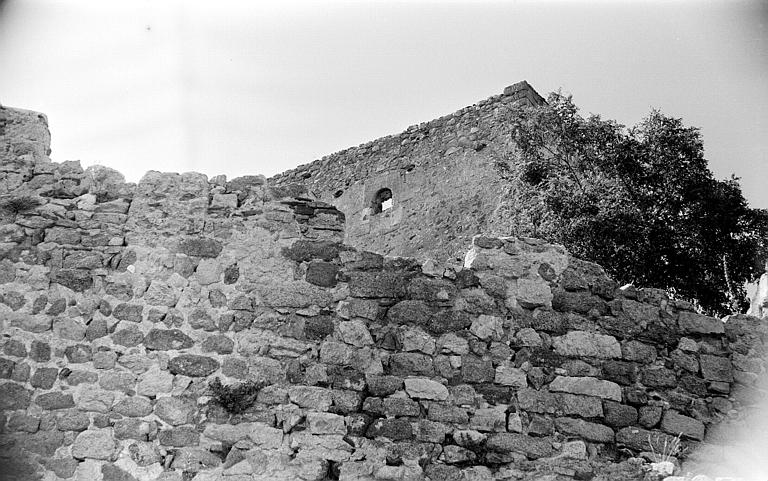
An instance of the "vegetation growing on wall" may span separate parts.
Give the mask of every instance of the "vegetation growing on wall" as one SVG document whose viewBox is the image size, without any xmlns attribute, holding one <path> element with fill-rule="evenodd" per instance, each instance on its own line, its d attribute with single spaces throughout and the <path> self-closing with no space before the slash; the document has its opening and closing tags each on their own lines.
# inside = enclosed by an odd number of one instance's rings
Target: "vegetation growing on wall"
<svg viewBox="0 0 768 481">
<path fill-rule="evenodd" d="M 522 110 L 511 119 L 513 136 L 523 162 L 509 162 L 505 174 L 511 181 L 510 192 L 516 199 L 512 214 L 520 218 L 515 234 L 541 237 L 563 244 L 575 255 L 601 264 L 618 280 L 642 286 L 662 286 L 678 297 L 693 301 L 709 312 L 721 314 L 745 308 L 744 283 L 755 279 L 761 272 L 761 261 L 766 255 L 765 239 L 768 235 L 768 211 L 748 208 L 736 177 L 717 181 L 707 166 L 700 130 L 654 110 L 637 125 L 628 129 L 614 121 L 604 120 L 596 115 L 581 117 L 570 96 L 553 93 L 544 107 Z"/>
</svg>

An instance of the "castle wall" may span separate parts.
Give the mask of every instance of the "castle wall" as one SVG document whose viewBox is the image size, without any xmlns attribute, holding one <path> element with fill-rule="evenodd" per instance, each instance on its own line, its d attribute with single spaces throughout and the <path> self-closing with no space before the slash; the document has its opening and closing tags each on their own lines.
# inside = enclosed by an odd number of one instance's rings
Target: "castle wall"
<svg viewBox="0 0 768 481">
<path fill-rule="evenodd" d="M 480 232 L 507 235 L 510 231 L 510 217 L 503 214 L 504 204 L 513 200 L 506 196 L 507 183 L 501 177 L 498 166 L 514 160 L 514 148 L 511 139 L 508 119 L 520 108 L 540 105 L 544 101 L 526 81 L 507 87 L 503 93 L 438 119 L 411 127 L 401 134 L 386 137 L 336 153 L 269 179 L 274 186 L 300 182 L 321 200 L 331 203 L 345 213 L 347 219 L 345 243 L 353 246 L 389 255 L 436 259 L 441 262 L 454 262 L 462 257 L 473 235 Z M 384 188 L 393 190 L 394 208 L 379 215 L 370 212 L 375 193 Z"/>
<path fill-rule="evenodd" d="M 670 300 L 659 290 L 620 289 L 599 266 L 570 257 L 562 247 L 528 239 L 474 236 L 462 267 L 455 269 L 357 250 L 342 243 L 344 214 L 330 205 L 300 196 L 294 187 L 268 185 L 258 176 L 227 180 L 195 174 L 148 173 L 137 185 L 124 183 L 115 171 L 47 160 L 45 119 L 3 109 L 6 132 L 29 122 L 38 123 L 24 142 L 41 150 L 4 149 L 0 158 L 0 330 L 0 465 L 5 479 L 146 480 L 208 480 L 539 479 L 546 475 L 578 479 L 641 479 L 637 465 L 609 463 L 623 455 L 656 449 L 679 433 L 693 450 L 715 423 L 739 407 L 765 369 L 766 324 L 753 317 L 735 316 L 725 322 L 696 314 L 689 304 Z M 217 378 L 229 385 L 252 381 L 261 387 L 253 404 L 241 413 L 228 412 L 209 384 Z"/>
</svg>

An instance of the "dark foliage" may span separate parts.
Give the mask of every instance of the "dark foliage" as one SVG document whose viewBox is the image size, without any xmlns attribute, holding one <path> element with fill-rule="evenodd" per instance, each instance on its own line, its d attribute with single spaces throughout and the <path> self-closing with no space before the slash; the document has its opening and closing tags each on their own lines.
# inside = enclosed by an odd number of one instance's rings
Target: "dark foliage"
<svg viewBox="0 0 768 481">
<path fill-rule="evenodd" d="M 209 384 L 210 389 L 214 400 L 231 414 L 239 414 L 247 410 L 255 401 L 259 391 L 265 384 L 260 382 L 252 381 L 248 381 L 234 385 L 224 385 L 217 376 Z"/>
<path fill-rule="evenodd" d="M 13 214 L 17 214 L 31 210 L 41 205 L 42 201 L 38 197 L 27 195 L 16 197 L 5 197 L 0 200 L 0 209 L 1 209 Z"/>
<path fill-rule="evenodd" d="M 755 279 L 762 271 L 762 261 L 768 253 L 768 211 L 748 208 L 736 178 L 716 180 L 708 167 L 699 130 L 685 126 L 681 120 L 653 111 L 635 127 L 629 129 L 594 115 L 583 119 L 570 98 L 557 93 L 551 95 L 545 107 L 521 110 L 512 120 L 512 132 L 523 161 L 515 165 L 509 162 L 504 177 L 511 180 L 511 194 L 515 199 L 512 215 L 520 219 L 517 235 L 532 235 L 563 244 L 575 255 L 601 264 L 617 280 L 638 286 L 666 288 L 673 296 L 695 302 L 706 312 L 719 315 L 745 308 L 744 283 Z"/>
</svg>

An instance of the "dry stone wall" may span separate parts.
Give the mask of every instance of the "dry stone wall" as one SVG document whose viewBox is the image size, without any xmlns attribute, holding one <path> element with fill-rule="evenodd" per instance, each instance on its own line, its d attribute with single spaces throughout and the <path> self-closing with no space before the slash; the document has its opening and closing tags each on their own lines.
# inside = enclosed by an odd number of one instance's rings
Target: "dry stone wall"
<svg viewBox="0 0 768 481">
<path fill-rule="evenodd" d="M 0 123 L 7 140 L 0 161 L 0 323 L 0 463 L 3 479 L 144 480 L 388 480 L 643 479 L 636 460 L 618 462 L 680 435 L 693 450 L 717 421 L 733 412 L 764 370 L 766 325 L 755 317 L 733 316 L 725 322 L 696 314 L 688 304 L 668 299 L 661 290 L 619 288 L 599 266 L 570 257 L 561 247 L 532 239 L 474 237 L 461 269 L 360 251 L 343 244 L 344 214 L 328 204 L 302 196 L 299 187 L 266 185 L 264 177 L 208 178 L 199 174 L 148 173 L 138 185 L 126 184 L 115 171 L 49 162 L 44 117 L 3 108 Z M 230 412 L 211 385 L 216 379 L 229 386 L 257 386 L 258 391 L 241 390 L 241 412 Z"/>
<path fill-rule="evenodd" d="M 513 161 L 514 153 L 508 119 L 521 108 L 539 105 L 545 101 L 526 81 L 505 88 L 502 94 L 494 96 L 441 118 L 410 127 L 405 132 L 383 138 L 327 156 L 269 179 L 272 185 L 302 184 L 321 200 L 331 203 L 344 213 L 347 219 L 345 243 L 355 247 L 388 255 L 435 259 L 442 262 L 461 259 L 475 234 L 481 232 L 509 235 L 511 218 L 503 214 L 505 203 L 514 200 L 505 195 L 509 183 L 503 180 L 498 169 L 507 162 Z M 378 214 L 374 206 L 377 194 L 385 188 L 392 192 L 393 207 Z"/>
</svg>

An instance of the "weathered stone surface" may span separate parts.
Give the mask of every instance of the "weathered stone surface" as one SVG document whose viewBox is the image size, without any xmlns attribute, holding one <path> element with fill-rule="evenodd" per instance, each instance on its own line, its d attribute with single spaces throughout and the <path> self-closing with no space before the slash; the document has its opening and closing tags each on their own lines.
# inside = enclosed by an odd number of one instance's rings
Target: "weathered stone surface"
<svg viewBox="0 0 768 481">
<path fill-rule="evenodd" d="M 44 342 L 35 340 L 31 343 L 29 355 L 30 359 L 39 362 L 46 362 L 50 360 L 51 350 L 49 344 Z"/>
<path fill-rule="evenodd" d="M 426 376 L 430 377 L 434 375 L 434 366 L 432 357 L 423 354 L 413 353 L 396 353 L 390 357 L 390 370 L 392 375 L 399 376 Z"/>
<path fill-rule="evenodd" d="M 175 288 L 159 280 L 153 280 L 144 295 L 144 299 L 147 304 L 157 306 L 175 307 L 178 298 L 178 294 Z"/>
<path fill-rule="evenodd" d="M 335 414 L 327 413 L 320 413 L 312 412 L 307 414 L 307 424 L 311 433 L 316 434 L 338 434 L 345 435 L 347 432 L 345 424 L 344 417 Z"/>
<path fill-rule="evenodd" d="M 470 327 L 470 332 L 482 340 L 489 340 L 500 341 L 504 335 L 503 325 L 503 321 L 501 318 L 482 314 L 474 321 Z"/>
<path fill-rule="evenodd" d="M 99 377 L 99 384 L 102 389 L 113 391 L 121 391 L 127 393 L 134 389 L 137 376 L 130 372 L 120 371 L 105 371 Z"/>
<path fill-rule="evenodd" d="M 622 311 L 636 324 L 651 322 L 658 320 L 659 315 L 659 311 L 658 307 L 628 299 L 621 299 L 621 305 Z"/>
<path fill-rule="evenodd" d="M 634 363 L 619 361 L 605 361 L 602 366 L 602 374 L 604 379 L 623 385 L 630 385 L 634 384 L 638 377 L 638 366 Z"/>
<path fill-rule="evenodd" d="M 409 398 L 392 396 L 384 399 L 382 405 L 384 416 L 409 416 L 416 417 L 420 416 L 421 411 L 418 403 Z"/>
<path fill-rule="evenodd" d="M 139 418 L 121 418 L 111 423 L 113 426 L 115 439 L 124 440 L 128 440 L 129 439 L 141 441 L 147 441 L 150 435 L 154 436 L 155 428 L 155 424 Z M 105 422 L 104 426 L 109 426 Z"/>
<path fill-rule="evenodd" d="M 147 334 L 144 340 L 144 344 L 147 349 L 156 350 L 173 350 L 186 349 L 192 347 L 194 343 L 191 338 L 178 329 L 171 329 L 167 330 L 159 329 L 152 329 Z"/>
<path fill-rule="evenodd" d="M 288 258 L 297 262 L 303 262 L 315 259 L 320 259 L 326 261 L 331 261 L 339 257 L 339 252 L 342 246 L 338 243 L 326 241 L 317 241 L 300 239 L 295 242 L 288 248 L 283 249 L 283 255 Z"/>
<path fill-rule="evenodd" d="M 557 289 L 553 291 L 552 306 L 554 310 L 561 312 L 573 312 L 583 314 L 595 313 L 601 315 L 606 314 L 608 310 L 606 302 L 602 299 L 587 292 L 569 292 Z"/>
<path fill-rule="evenodd" d="M 340 322 L 338 326 L 340 336 L 343 342 L 357 347 L 361 347 L 373 344 L 373 340 L 364 322 L 360 320 L 353 320 Z"/>
<path fill-rule="evenodd" d="M 312 284 L 323 287 L 332 287 L 336 285 L 339 268 L 336 264 L 328 262 L 320 261 L 316 260 L 309 263 L 306 275 L 306 281 Z"/>
<path fill-rule="evenodd" d="M 562 336 L 553 338 L 552 341 L 555 351 L 559 354 L 564 356 L 579 357 L 583 356 L 588 357 L 594 357 L 607 359 L 614 358 L 621 358 L 622 355 L 621 348 L 615 337 L 582 331 L 572 331 Z"/>
<path fill-rule="evenodd" d="M 603 409 L 605 417 L 605 423 L 608 425 L 616 428 L 630 426 L 636 424 L 638 420 L 638 412 L 636 408 L 626 405 L 611 401 L 604 401 L 603 405 Z"/>
<path fill-rule="evenodd" d="M 74 399 L 72 394 L 65 394 L 61 392 L 52 392 L 36 395 L 35 403 L 45 410 L 54 410 L 75 407 Z"/>
<path fill-rule="evenodd" d="M 680 311 L 678 318 L 678 323 L 680 330 L 683 334 L 724 334 L 725 330 L 725 325 L 721 320 L 711 317 L 698 314 L 693 312 L 685 311 Z"/>
<path fill-rule="evenodd" d="M 136 323 L 141 322 L 142 318 L 143 306 L 138 304 L 132 304 L 122 303 L 115 306 L 112 312 L 112 316 L 119 320 L 123 321 L 136 322 Z"/>
<path fill-rule="evenodd" d="M 676 436 L 681 434 L 686 437 L 697 440 L 704 440 L 705 427 L 702 421 L 683 415 L 671 410 L 665 412 L 661 421 L 661 429 L 668 433 Z"/>
<path fill-rule="evenodd" d="M 85 336 L 86 326 L 74 319 L 68 318 L 57 318 L 53 320 L 53 331 L 55 336 L 64 339 L 75 341 L 81 341 Z"/>
<path fill-rule="evenodd" d="M 216 330 L 216 326 L 210 313 L 207 309 L 201 308 L 195 308 L 188 314 L 187 321 L 192 329 L 202 329 L 206 331 L 212 331 Z"/>
<path fill-rule="evenodd" d="M 182 426 L 180 427 L 171 429 L 163 430 L 158 433 L 158 439 L 161 445 L 174 447 L 197 446 L 199 442 L 200 434 L 191 427 Z"/>
<path fill-rule="evenodd" d="M 71 478 L 74 474 L 78 466 L 78 461 L 72 458 L 49 458 L 44 461 L 45 467 L 53 472 L 57 477 L 64 479 Z"/>
<path fill-rule="evenodd" d="M 251 423 L 247 422 L 234 425 L 226 424 L 208 424 L 203 432 L 204 436 L 217 441 L 221 441 L 230 444 L 234 444 L 241 440 L 248 439 L 251 433 L 255 431 L 267 427 L 262 423 Z"/>
<path fill-rule="evenodd" d="M 376 272 L 356 271 L 349 274 L 349 286 L 351 295 L 355 297 L 366 298 L 402 298 L 406 293 L 407 279 L 406 279 L 394 272 L 382 271 L 384 272 Z"/>
<path fill-rule="evenodd" d="M 178 449 L 170 467 L 175 470 L 184 471 L 195 473 L 205 470 L 217 467 L 222 463 L 221 458 L 214 454 L 204 449 L 193 447 L 187 447 Z"/>
<path fill-rule="evenodd" d="M 531 389 L 522 389 L 517 392 L 517 398 L 521 409 L 530 412 L 572 416 L 575 415 L 587 418 L 603 417 L 603 407 L 600 399 L 595 397 L 562 393 L 553 393 Z"/>
<path fill-rule="evenodd" d="M 76 431 L 78 432 L 83 431 L 89 427 L 90 423 L 90 418 L 87 414 L 73 410 L 65 412 L 56 415 L 56 427 L 61 431 Z"/>
<path fill-rule="evenodd" d="M 522 347 L 541 347 L 543 343 L 541 336 L 532 328 L 522 328 L 515 334 L 514 339 L 515 345 Z"/>
<path fill-rule="evenodd" d="M 112 392 L 96 389 L 84 389 L 79 391 L 77 399 L 77 406 L 80 411 L 90 412 L 105 413 L 110 410 L 114 402 L 115 394 Z"/>
<path fill-rule="evenodd" d="M 549 387 L 552 392 L 563 392 L 597 397 L 620 402 L 622 398 L 621 389 L 617 384 L 611 382 L 588 377 L 577 377 L 557 376 L 552 382 Z"/>
<path fill-rule="evenodd" d="M 50 330 L 52 327 L 52 320 L 50 317 L 42 315 L 31 315 L 23 313 L 13 313 L 10 317 L 12 326 L 18 327 L 25 331 L 36 333 L 41 333 Z"/>
<path fill-rule="evenodd" d="M 38 417 L 30 416 L 21 412 L 18 412 L 11 415 L 7 427 L 8 431 L 20 431 L 34 433 L 38 431 L 40 426 L 40 418 Z"/>
<path fill-rule="evenodd" d="M 110 463 L 106 463 L 101 466 L 101 473 L 104 479 L 104 480 L 115 481 L 138 481 L 134 476 L 122 469 Z"/>
<path fill-rule="evenodd" d="M 231 354 L 234 349 L 234 341 L 231 339 L 223 335 L 214 335 L 206 338 L 201 347 L 202 352 L 206 353 L 209 352 L 214 352 L 218 354 Z"/>
<path fill-rule="evenodd" d="M 97 429 L 93 428 L 82 432 L 76 437 L 72 446 L 72 456 L 79 459 L 88 458 L 102 460 L 110 460 L 115 456 L 118 446 L 111 428 Z"/>
<path fill-rule="evenodd" d="M 112 409 L 115 412 L 128 417 L 142 417 L 152 413 L 152 404 L 148 398 L 137 396 L 133 396 L 124 398 L 114 405 Z"/>
<path fill-rule="evenodd" d="M 413 431 L 410 421 L 400 418 L 398 419 L 379 419 L 370 424 L 366 434 L 370 438 L 383 437 L 388 438 L 393 441 L 398 441 L 411 439 L 413 436 Z"/>
<path fill-rule="evenodd" d="M 172 426 L 176 426 L 189 423 L 194 412 L 194 403 L 190 401 L 176 397 L 162 397 L 156 400 L 154 407 L 154 413 L 161 419 Z"/>
<path fill-rule="evenodd" d="M 562 417 L 555 420 L 555 425 L 558 431 L 567 435 L 578 436 L 589 441 L 605 443 L 610 443 L 614 441 L 614 431 L 610 428 L 601 424 L 593 423 L 578 419 Z"/>
<path fill-rule="evenodd" d="M 170 360 L 168 366 L 169 371 L 173 374 L 180 374 L 192 377 L 204 377 L 216 371 L 220 366 L 219 362 L 212 358 L 205 356 L 185 354 L 176 357 Z"/>
<path fill-rule="evenodd" d="M 473 451 L 459 446 L 449 445 L 444 447 L 443 452 L 440 457 L 440 460 L 448 464 L 459 464 L 473 462 L 477 456 Z"/>
<path fill-rule="evenodd" d="M 113 351 L 98 351 L 93 354 L 92 360 L 94 368 L 99 369 L 110 369 L 114 368 L 117 358 L 117 354 Z"/>
<path fill-rule="evenodd" d="M 678 381 L 674 371 L 663 367 L 656 366 L 654 367 L 650 367 L 643 369 L 641 378 L 644 385 L 654 388 L 672 387 L 676 386 Z"/>
<path fill-rule="evenodd" d="M 408 378 L 404 381 L 406 391 L 411 398 L 435 400 L 440 401 L 448 399 L 448 389 L 441 383 L 425 378 Z"/>
<path fill-rule="evenodd" d="M 405 328 L 400 333 L 400 341 L 403 351 L 410 352 L 418 351 L 430 355 L 434 354 L 436 347 L 436 343 L 434 338 L 420 329 L 418 328 Z M 468 350 L 464 352 L 465 354 Z"/>
<path fill-rule="evenodd" d="M 223 267 L 219 261 L 215 259 L 202 259 L 198 264 L 195 270 L 195 280 L 200 284 L 206 286 L 218 282 L 223 272 Z"/>
<path fill-rule="evenodd" d="M 469 422 L 469 418 L 465 409 L 459 407 L 447 405 L 435 402 L 432 402 L 428 408 L 428 419 L 432 421 L 460 424 L 461 425 L 465 425 Z"/>
<path fill-rule="evenodd" d="M 47 390 L 52 388 L 58 376 L 58 369 L 54 368 L 37 368 L 29 381 L 33 388 L 34 387 Z"/>
<path fill-rule="evenodd" d="M 117 330 L 114 334 L 111 335 L 112 340 L 115 344 L 127 347 L 131 347 L 138 346 L 144 340 L 144 336 L 140 329 L 136 326 L 129 326 L 125 328 Z"/>
<path fill-rule="evenodd" d="M 333 341 L 327 341 L 322 344 L 320 350 L 320 361 L 327 364 L 342 365 L 350 365 L 353 358 L 354 350 L 346 344 Z"/>
<path fill-rule="evenodd" d="M 487 432 L 504 432 L 506 428 L 506 411 L 503 405 L 501 407 L 477 409 L 470 418 L 469 424 L 470 428 L 480 431 Z"/>
<path fill-rule="evenodd" d="M 76 292 L 83 292 L 91 288 L 93 284 L 93 279 L 90 272 L 87 270 L 75 269 L 59 269 L 52 272 L 51 276 L 51 280 Z"/>
<path fill-rule="evenodd" d="M 705 380 L 729 382 L 733 382 L 733 370 L 730 361 L 726 358 L 710 355 L 702 354 L 700 357 L 701 374 Z"/>
<path fill-rule="evenodd" d="M 515 433 L 497 433 L 489 436 L 486 445 L 488 450 L 502 453 L 506 453 L 512 451 L 524 454 L 531 459 L 536 459 L 549 456 L 555 451 L 549 439 L 545 438 L 537 438 Z"/>
<path fill-rule="evenodd" d="M 33 434 L 26 435 L 23 439 L 23 448 L 27 451 L 37 454 L 44 457 L 53 457 L 57 449 L 61 447 L 64 443 L 64 433 L 54 430 L 50 431 L 39 431 Z"/>
<path fill-rule="evenodd" d="M 394 393 L 403 387 L 403 380 L 401 377 L 393 376 L 380 376 L 372 375 L 367 377 L 367 381 L 369 392 L 374 396 L 387 396 Z"/>
<path fill-rule="evenodd" d="M 507 364 L 502 364 L 496 367 L 494 381 L 495 383 L 507 386 L 511 386 L 518 389 L 527 387 L 527 374 L 522 370 Z"/>
<path fill-rule="evenodd" d="M 188 238 L 181 241 L 178 246 L 178 252 L 190 256 L 208 258 L 214 258 L 218 256 L 223 249 L 222 243 L 215 239 L 200 237 L 196 238 Z"/>
<path fill-rule="evenodd" d="M 517 279 L 517 283 L 515 295 L 516 299 L 520 306 L 527 308 L 533 308 L 542 306 L 547 307 L 552 306 L 553 294 L 551 289 L 547 282 L 537 279 L 524 279 Z"/>
<path fill-rule="evenodd" d="M 310 408 L 320 411 L 327 411 L 332 404 L 333 400 L 332 391 L 324 388 L 311 386 L 293 386 L 289 388 L 288 394 L 291 401 L 301 407 Z"/>
<path fill-rule="evenodd" d="M 493 382 L 495 375 L 495 370 L 490 359 L 483 359 L 473 355 L 466 355 L 461 357 L 461 373 L 463 381 L 469 383 L 476 383 Z"/>
<path fill-rule="evenodd" d="M 639 408 L 638 421 L 640 425 L 646 428 L 652 428 L 656 426 L 659 422 L 661 418 L 662 414 L 662 408 L 659 406 L 643 406 Z"/>
<path fill-rule="evenodd" d="M 106 336 L 108 333 L 108 325 L 105 319 L 95 319 L 87 326 L 85 335 L 87 340 L 91 342 L 96 339 Z"/>
<path fill-rule="evenodd" d="M 237 194 L 213 194 L 211 201 L 210 208 L 213 209 L 233 209 L 237 208 L 238 204 Z"/>
</svg>

